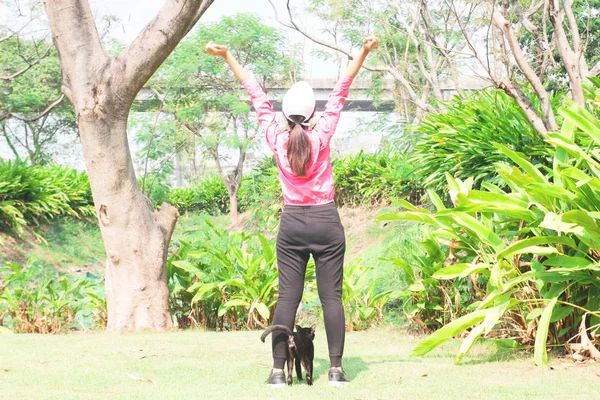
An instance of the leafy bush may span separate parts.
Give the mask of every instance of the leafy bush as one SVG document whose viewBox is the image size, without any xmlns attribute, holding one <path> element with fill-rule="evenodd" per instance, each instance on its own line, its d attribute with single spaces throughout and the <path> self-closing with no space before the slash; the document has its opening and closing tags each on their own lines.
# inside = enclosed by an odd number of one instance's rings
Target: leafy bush
<svg viewBox="0 0 600 400">
<path fill-rule="evenodd" d="M 90 216 L 95 214 L 89 181 L 86 173 L 54 165 L 46 166 L 35 165 L 31 166 L 21 160 L 12 161 L 0 160 L 0 230 L 22 234 L 24 229 L 28 225 L 37 225 L 46 220 L 60 215 L 85 216 Z"/>
<path fill-rule="evenodd" d="M 176 242 L 167 263 L 167 272 L 170 295 L 171 311 L 181 328 L 197 326 L 210 329 L 231 330 L 264 328 L 271 323 L 278 294 L 278 275 L 274 240 L 268 240 L 260 234 L 246 234 L 242 232 L 228 232 L 217 228 L 206 220 L 206 227 L 188 238 Z M 348 330 L 363 329 L 381 322 L 383 308 L 394 293 L 388 290 L 376 294 L 373 285 L 367 286 L 365 277 L 370 268 L 356 263 L 344 269 L 343 303 L 348 317 Z M 320 314 L 316 282 L 314 261 L 310 260 L 307 266 L 302 309 L 314 315 Z"/>
<path fill-rule="evenodd" d="M 275 253 L 274 244 L 259 234 L 249 235 L 242 232 L 229 232 L 219 229 L 207 221 L 207 227 L 191 237 L 190 241 L 183 240 L 175 244 L 176 249 L 168 260 L 167 272 L 172 312 L 181 327 L 200 326 L 211 329 L 220 329 L 237 330 L 244 327 L 251 329 L 258 327 L 266 327 L 271 319 L 276 300 L 278 274 L 275 264 Z"/>
<path fill-rule="evenodd" d="M 468 312 L 468 306 L 482 297 L 481 288 L 485 283 L 478 282 L 478 278 L 468 279 L 440 280 L 436 278 L 438 272 L 446 267 L 448 262 L 453 260 L 452 247 L 442 246 L 431 233 L 425 233 L 420 242 L 405 242 L 400 245 L 401 249 L 398 257 L 383 258 L 392 263 L 403 272 L 406 288 L 398 293 L 398 297 L 402 300 L 401 307 L 411 326 L 421 332 L 430 333 Z"/>
<path fill-rule="evenodd" d="M 83 329 L 100 328 L 106 326 L 106 304 L 103 294 L 99 290 L 101 278 L 90 274 L 83 277 L 75 277 L 58 271 L 52 267 L 36 264 L 21 266 L 15 263 L 8 263 L 0 268 L 0 327 L 4 326 L 15 332 L 24 333 L 54 333 L 65 332 L 75 329 Z"/>
<path fill-rule="evenodd" d="M 435 227 L 432 236 L 452 249 L 455 258 L 430 277 L 441 281 L 471 277 L 485 281 L 485 294 L 469 305 L 469 313 L 447 324 L 420 343 L 413 352 L 418 355 L 426 354 L 446 340 L 470 328 L 455 361 L 460 362 L 478 338 L 485 334 L 517 339 L 519 345 L 534 345 L 536 365 L 547 364 L 546 344 L 563 343 L 579 334 L 586 336 L 586 316 L 590 316 L 591 326 L 600 322 L 600 224 L 600 167 L 598 147 L 600 143 L 600 121 L 590 112 L 573 104 L 560 110 L 564 120 L 561 132 L 549 134 L 549 144 L 553 145 L 551 169 L 537 166 L 527 157 L 499 143 L 492 144 L 520 168 L 504 163 L 496 163 L 496 170 L 508 192 L 490 183 L 483 183 L 484 190 L 472 190 L 473 179 L 462 181 L 445 174 L 455 207 L 448 209 L 433 191 L 427 192 L 437 211 L 431 212 L 404 202 L 403 206 L 408 210 L 382 216 L 379 220 L 409 220 L 422 222 Z M 418 271 L 420 266 L 404 260 Z"/>
<path fill-rule="evenodd" d="M 181 213 L 189 211 L 204 211 L 213 214 L 224 213 L 228 212 L 229 206 L 229 196 L 226 188 L 220 177 L 217 174 L 208 176 L 198 184 L 183 188 L 177 188 L 171 191 L 168 197 L 168 202 L 177 208 Z"/>
<path fill-rule="evenodd" d="M 373 268 L 364 266 L 360 261 L 344 267 L 344 272 L 342 294 L 342 301 L 344 308 L 347 321 L 347 331 L 360 330 L 375 326 L 382 322 L 384 308 L 386 304 L 393 296 L 397 296 L 397 292 L 389 290 L 376 293 L 374 282 L 367 286 L 366 275 Z"/>
<path fill-rule="evenodd" d="M 445 173 L 462 179 L 473 178 L 475 189 L 483 182 L 501 183 L 494 166 L 495 162 L 508 161 L 506 156 L 497 152 L 492 142 L 501 143 L 516 151 L 528 153 L 534 163 L 542 162 L 547 165 L 551 163 L 548 154 L 548 146 L 534 129 L 513 99 L 500 90 L 491 89 L 478 92 L 467 99 L 456 98 L 447 105 L 447 111 L 443 113 L 430 113 L 415 129 L 415 140 L 413 154 L 410 163 L 418 167 L 415 171 L 423 185 L 439 192 L 446 187 Z"/>
<path fill-rule="evenodd" d="M 415 179 L 414 169 L 408 161 L 406 155 L 398 152 L 386 152 L 380 151 L 374 154 L 368 154 L 361 151 L 354 155 L 347 156 L 342 159 L 333 159 L 332 164 L 336 193 L 336 204 L 341 205 L 375 205 L 389 202 L 393 199 L 407 196 L 416 201 L 420 198 L 421 190 Z"/>
</svg>

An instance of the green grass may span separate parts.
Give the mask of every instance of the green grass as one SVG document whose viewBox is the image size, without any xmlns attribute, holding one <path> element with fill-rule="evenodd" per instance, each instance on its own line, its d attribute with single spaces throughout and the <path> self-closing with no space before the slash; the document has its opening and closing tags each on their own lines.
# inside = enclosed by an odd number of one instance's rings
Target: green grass
<svg viewBox="0 0 600 400">
<path fill-rule="evenodd" d="M 227 332 L 223 333 L 196 331 L 115 335 L 105 334 L 37 335 L 0 335 L 0 399 L 316 399 L 567 399 L 596 397 L 600 365 L 583 366 L 555 358 L 551 359 L 552 370 L 535 367 L 531 357 L 497 352 L 490 343 L 477 345 L 464 365 L 454 366 L 453 357 L 459 343 L 451 341 L 423 359 L 408 356 L 418 341 L 397 331 L 381 329 L 347 334 L 344 364 L 352 385 L 344 388 L 329 388 L 326 375 L 328 366 L 325 336 L 320 327 L 317 331 L 314 387 L 310 387 L 303 383 L 281 389 L 270 389 L 263 384 L 270 367 L 270 345 L 261 343 L 258 332 Z M 131 376 L 149 379 L 154 383 L 134 380 Z"/>
</svg>

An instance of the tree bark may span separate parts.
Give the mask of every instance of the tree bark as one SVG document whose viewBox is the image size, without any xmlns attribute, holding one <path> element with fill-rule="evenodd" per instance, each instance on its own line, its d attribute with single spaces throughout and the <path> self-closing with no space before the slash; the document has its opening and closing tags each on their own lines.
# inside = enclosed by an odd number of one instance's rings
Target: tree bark
<svg viewBox="0 0 600 400">
<path fill-rule="evenodd" d="M 175 47 L 213 0 L 168 0 L 157 15 L 140 34 L 137 39 L 116 58 L 110 56 L 103 47 L 87 0 L 45 0 L 45 7 L 48 15 L 54 42 L 60 57 L 63 76 L 63 91 L 75 108 L 85 161 L 106 253 L 106 296 L 108 312 L 107 331 L 150 329 L 161 330 L 173 327 L 168 302 L 168 291 L 165 266 L 169 242 L 177 219 L 177 209 L 165 203 L 157 212 L 138 186 L 128 145 L 126 127 L 131 105 L 138 91 Z"/>
<path fill-rule="evenodd" d="M 238 204 L 237 193 L 239 188 L 239 184 L 237 188 L 233 187 L 228 187 L 229 198 L 230 204 L 230 221 L 231 225 L 236 225 L 238 221 Z"/>
</svg>

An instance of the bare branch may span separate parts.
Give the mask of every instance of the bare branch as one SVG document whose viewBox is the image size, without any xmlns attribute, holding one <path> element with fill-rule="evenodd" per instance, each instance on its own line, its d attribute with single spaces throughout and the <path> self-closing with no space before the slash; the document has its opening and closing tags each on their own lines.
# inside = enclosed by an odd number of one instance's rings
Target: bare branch
<svg viewBox="0 0 600 400">
<path fill-rule="evenodd" d="M 513 56 L 518 66 L 532 86 L 541 103 L 542 111 L 544 114 L 546 125 L 546 129 L 550 131 L 556 131 L 558 128 L 554 114 L 550 104 L 550 97 L 541 80 L 537 75 L 527 60 L 510 22 L 504 16 L 499 10 L 495 9 L 492 12 L 493 21 L 503 33 L 508 42 Z"/>
<path fill-rule="evenodd" d="M 272 7 L 274 11 L 276 20 L 283 25 L 289 28 L 297 31 L 313 42 L 341 53 L 347 56 L 351 61 L 353 58 L 352 54 L 347 50 L 334 44 L 329 43 L 324 41 L 302 29 L 297 25 L 293 18 L 290 6 L 290 0 L 287 0 L 287 5 L 288 13 L 290 18 L 290 22 L 285 21 L 280 18 L 277 9 L 272 0 L 268 0 Z"/>
</svg>

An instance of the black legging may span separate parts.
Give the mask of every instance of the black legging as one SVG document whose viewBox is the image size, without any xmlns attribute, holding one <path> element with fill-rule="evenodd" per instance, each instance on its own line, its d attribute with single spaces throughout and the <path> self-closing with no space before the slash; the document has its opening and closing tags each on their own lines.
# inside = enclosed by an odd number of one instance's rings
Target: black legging
<svg viewBox="0 0 600 400">
<path fill-rule="evenodd" d="M 297 309 L 301 300 L 304 288 L 304 281 L 307 262 L 312 253 L 315 262 L 318 292 L 322 306 L 331 366 L 341 366 L 345 335 L 345 322 L 342 301 L 342 285 L 345 244 L 344 231 L 335 203 L 322 205 L 306 206 L 285 206 L 281 219 L 276 245 L 279 274 L 279 295 L 274 316 L 273 324 L 281 324 L 293 329 Z M 283 333 L 273 334 L 272 340 L 274 368 L 283 369 L 286 356 L 287 336 Z"/>
</svg>

